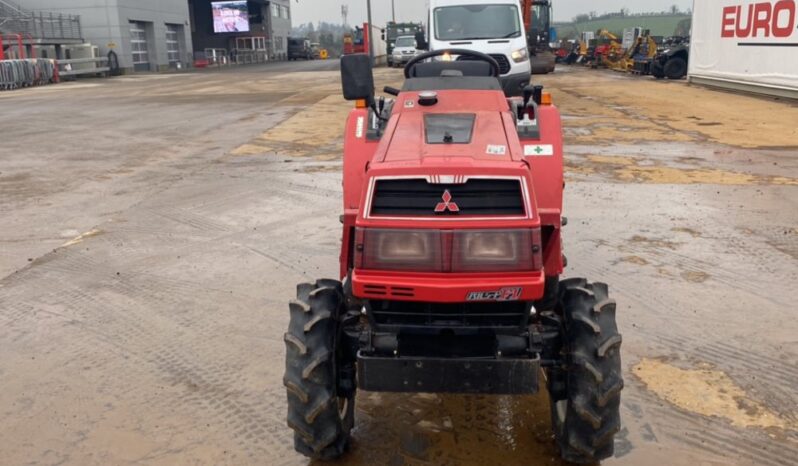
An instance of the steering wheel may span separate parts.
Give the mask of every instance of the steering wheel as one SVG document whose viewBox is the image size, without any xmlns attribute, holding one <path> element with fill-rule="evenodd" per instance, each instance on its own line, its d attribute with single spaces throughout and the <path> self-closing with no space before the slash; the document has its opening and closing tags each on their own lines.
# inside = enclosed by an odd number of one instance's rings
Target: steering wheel
<svg viewBox="0 0 798 466">
<path fill-rule="evenodd" d="M 450 55 L 469 56 L 488 63 L 491 67 L 492 71 L 492 76 L 497 78 L 501 75 L 499 63 L 490 56 L 481 52 L 465 49 L 442 49 L 424 53 L 413 58 L 405 65 L 404 74 L 406 79 L 411 79 L 410 71 L 415 65 L 427 59 L 448 54 Z"/>
</svg>

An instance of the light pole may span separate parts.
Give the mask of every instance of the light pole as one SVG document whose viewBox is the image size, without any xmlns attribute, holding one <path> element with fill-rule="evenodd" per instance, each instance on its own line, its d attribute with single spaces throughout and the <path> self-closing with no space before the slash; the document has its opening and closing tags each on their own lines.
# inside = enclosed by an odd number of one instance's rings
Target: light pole
<svg viewBox="0 0 798 466">
<path fill-rule="evenodd" d="M 392 8 L 392 19 L 395 24 L 396 22 L 396 17 L 395 4 L 395 0 L 391 0 Z"/>
<path fill-rule="evenodd" d="M 367 0 L 368 31 L 364 31 L 368 39 L 369 55 L 372 66 L 375 64 L 373 36 L 372 15 L 371 0 Z"/>
</svg>

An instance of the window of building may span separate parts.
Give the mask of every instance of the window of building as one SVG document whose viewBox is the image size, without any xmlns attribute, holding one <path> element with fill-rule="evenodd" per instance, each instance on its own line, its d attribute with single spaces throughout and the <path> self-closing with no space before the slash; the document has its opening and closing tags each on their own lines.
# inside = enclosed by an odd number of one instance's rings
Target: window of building
<svg viewBox="0 0 798 466">
<path fill-rule="evenodd" d="M 272 10 L 272 16 L 276 18 L 280 17 L 280 5 L 276 4 L 277 3 L 273 3 L 271 4 Z"/>
<path fill-rule="evenodd" d="M 236 48 L 240 50 L 255 50 L 262 51 L 266 50 L 266 41 L 265 37 L 240 37 L 236 39 Z"/>
<path fill-rule="evenodd" d="M 284 50 L 283 39 L 283 37 L 277 36 L 275 36 L 274 41 L 275 51 L 279 52 Z"/>
<path fill-rule="evenodd" d="M 281 6 L 281 17 L 285 19 L 290 19 L 290 10 L 288 6 Z"/>
<path fill-rule="evenodd" d="M 142 22 L 131 21 L 130 26 L 131 50 L 134 69 L 139 70 L 145 70 L 149 69 L 149 61 L 148 45 L 146 27 L 146 23 Z"/>
<path fill-rule="evenodd" d="M 168 60 L 170 64 L 178 63 L 181 61 L 180 56 L 180 48 L 179 39 L 182 27 L 180 25 L 166 24 L 166 45 Z"/>
</svg>

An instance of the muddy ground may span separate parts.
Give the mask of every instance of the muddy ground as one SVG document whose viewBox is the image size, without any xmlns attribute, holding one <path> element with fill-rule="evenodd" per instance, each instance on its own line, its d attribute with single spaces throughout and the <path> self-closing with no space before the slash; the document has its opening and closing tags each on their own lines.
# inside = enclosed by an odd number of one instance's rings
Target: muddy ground
<svg viewBox="0 0 798 466">
<path fill-rule="evenodd" d="M 177 75 L 150 75 L 73 83 L 0 94 L 0 439 L 1 464 L 123 465 L 128 464 L 308 464 L 294 453 L 285 420 L 282 336 L 288 320 L 287 304 L 297 282 L 336 274 L 339 237 L 341 130 L 349 105 L 340 100 L 335 64 L 315 62 Z M 574 67 L 541 79 L 565 115 L 568 173 L 566 243 L 570 275 L 608 282 L 618 302 L 626 382 L 622 410 L 624 426 L 609 465 L 798 465 L 798 328 L 794 307 L 798 292 L 798 105 Z M 530 397 L 359 394 L 353 452 L 341 465 L 401 464 L 559 465 L 549 426 L 546 392 Z M 379 86 L 399 81 L 398 70 L 378 71 Z"/>
</svg>

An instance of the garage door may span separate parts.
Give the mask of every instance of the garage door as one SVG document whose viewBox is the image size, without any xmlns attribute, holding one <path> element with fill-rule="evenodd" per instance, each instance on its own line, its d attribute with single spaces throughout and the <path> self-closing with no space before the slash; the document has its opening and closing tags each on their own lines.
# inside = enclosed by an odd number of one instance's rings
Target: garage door
<svg viewBox="0 0 798 466">
<path fill-rule="evenodd" d="M 131 45 L 132 59 L 135 71 L 150 71 L 149 49 L 148 46 L 146 28 L 146 23 L 130 21 Z"/>
<path fill-rule="evenodd" d="M 174 66 L 181 61 L 180 58 L 180 48 L 179 39 L 181 31 L 181 26 L 172 24 L 166 24 L 166 44 L 168 60 L 170 65 Z"/>
</svg>

